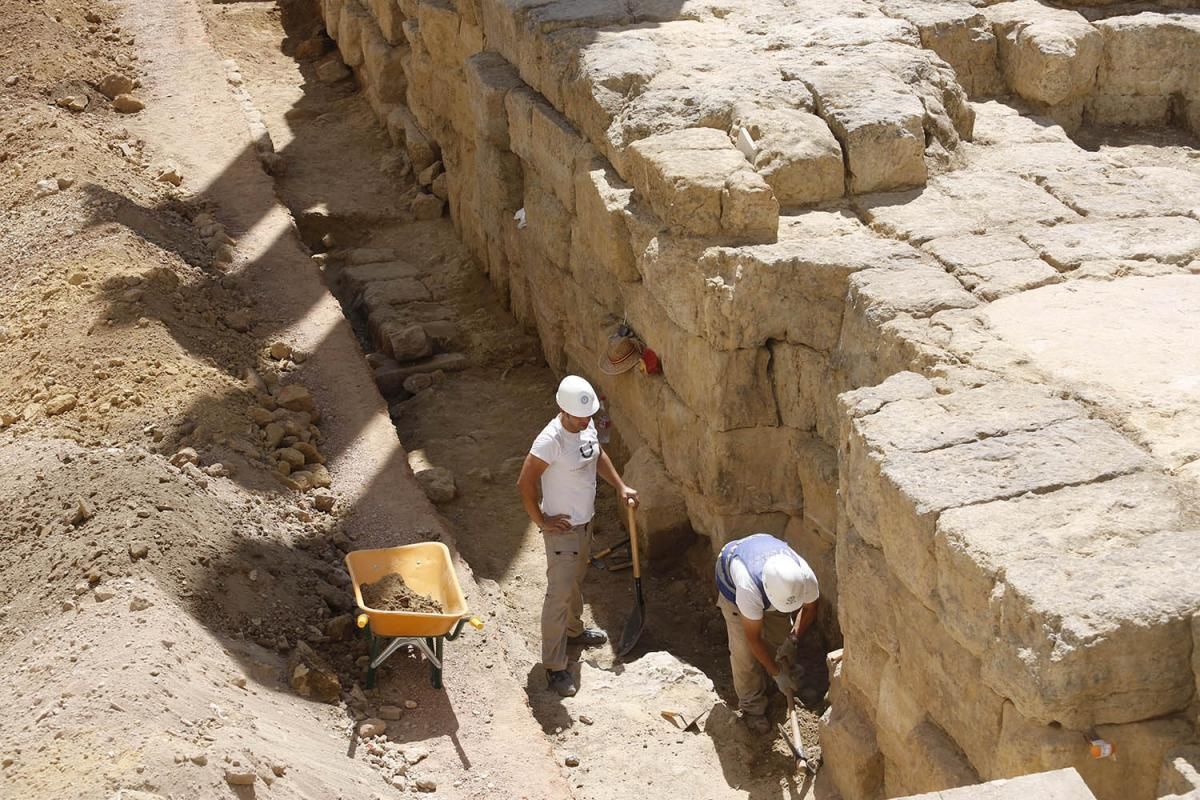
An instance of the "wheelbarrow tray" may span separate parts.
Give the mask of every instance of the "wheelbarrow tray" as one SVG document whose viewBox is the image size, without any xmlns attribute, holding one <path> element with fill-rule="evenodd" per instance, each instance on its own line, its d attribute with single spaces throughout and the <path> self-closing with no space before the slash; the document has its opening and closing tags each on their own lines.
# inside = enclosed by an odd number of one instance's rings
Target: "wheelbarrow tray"
<svg viewBox="0 0 1200 800">
<path fill-rule="evenodd" d="M 468 606 L 455 572 L 448 548 L 441 542 L 423 542 L 405 546 L 351 551 L 346 555 L 345 562 L 353 587 L 356 604 L 368 616 L 371 633 L 382 637 L 438 637 L 449 633 L 459 621 L 468 614 Z M 444 614 L 380 610 L 366 606 L 361 593 L 361 585 L 373 583 L 390 573 L 398 573 L 410 589 L 418 593 L 430 596 L 442 605 Z"/>
</svg>

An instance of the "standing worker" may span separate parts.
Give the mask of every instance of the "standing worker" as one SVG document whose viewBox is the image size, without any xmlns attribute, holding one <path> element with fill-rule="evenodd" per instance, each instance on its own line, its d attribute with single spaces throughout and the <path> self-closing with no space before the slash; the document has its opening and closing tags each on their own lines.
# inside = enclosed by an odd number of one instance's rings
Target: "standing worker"
<svg viewBox="0 0 1200 800">
<path fill-rule="evenodd" d="M 766 685 L 762 670 L 772 677 L 781 692 L 795 694 L 796 687 L 790 672 L 780 667 L 777 658 L 794 658 L 796 644 L 815 619 L 819 594 L 818 582 L 809 565 L 784 542 L 769 534 L 760 533 L 726 543 L 716 561 L 716 580 L 719 593 L 718 604 L 725 618 L 733 678 L 743 720 L 753 732 L 769 733 L 770 725 L 765 715 L 767 707 Z M 774 657 L 766 642 L 769 633 L 780 634 L 784 641 Z M 787 633 L 783 636 L 788 614 L 800 611 Z"/>
<path fill-rule="evenodd" d="M 582 377 L 569 375 L 562 380 L 555 396 L 560 411 L 536 438 L 524 461 L 517 483 L 524 509 L 543 535 L 547 562 L 547 589 L 541 617 L 542 659 L 550 689 L 567 698 L 578 691 L 567 667 L 567 645 L 599 646 L 608 640 L 604 630 L 585 628 L 581 618 L 583 607 L 581 587 L 590 558 L 597 474 L 617 490 L 622 507 L 637 504 L 637 492 L 623 482 L 607 454 L 602 451 L 592 417 L 601 406 L 593 387 Z"/>
</svg>

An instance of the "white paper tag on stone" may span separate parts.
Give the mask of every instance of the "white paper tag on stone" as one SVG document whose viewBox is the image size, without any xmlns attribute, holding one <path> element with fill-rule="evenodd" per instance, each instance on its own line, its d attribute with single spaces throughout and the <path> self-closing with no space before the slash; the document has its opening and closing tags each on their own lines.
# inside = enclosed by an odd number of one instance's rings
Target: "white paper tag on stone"
<svg viewBox="0 0 1200 800">
<path fill-rule="evenodd" d="M 514 220 L 516 220 L 518 229 L 522 229 L 526 227 L 526 212 L 523 207 L 514 214 Z"/>
<path fill-rule="evenodd" d="M 749 132 L 745 127 L 740 127 L 738 133 L 736 146 L 746 157 L 752 164 L 757 154 L 757 146 Z"/>
</svg>

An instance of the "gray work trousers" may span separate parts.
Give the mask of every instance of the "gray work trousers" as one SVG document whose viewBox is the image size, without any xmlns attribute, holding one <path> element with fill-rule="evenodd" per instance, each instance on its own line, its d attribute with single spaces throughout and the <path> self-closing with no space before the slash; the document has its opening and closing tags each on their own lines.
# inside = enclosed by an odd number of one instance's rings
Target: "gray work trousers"
<svg viewBox="0 0 1200 800">
<path fill-rule="evenodd" d="M 580 635 L 584 629 L 582 618 L 583 604 L 581 588 L 589 562 L 594 527 L 591 522 L 563 532 L 543 532 L 547 566 L 547 585 L 541 620 L 542 646 L 542 663 L 547 670 L 561 670 L 567 667 L 567 637 Z"/>
<path fill-rule="evenodd" d="M 739 700 L 739 708 L 747 714 L 760 715 L 765 713 L 768 705 L 767 692 L 769 680 L 765 670 L 752 652 L 743 627 L 742 616 L 736 605 L 718 593 L 718 605 L 725 619 L 734 687 Z M 790 622 L 787 616 L 776 611 L 768 610 L 763 617 L 763 636 L 770 652 L 774 653 L 790 631 Z"/>
</svg>

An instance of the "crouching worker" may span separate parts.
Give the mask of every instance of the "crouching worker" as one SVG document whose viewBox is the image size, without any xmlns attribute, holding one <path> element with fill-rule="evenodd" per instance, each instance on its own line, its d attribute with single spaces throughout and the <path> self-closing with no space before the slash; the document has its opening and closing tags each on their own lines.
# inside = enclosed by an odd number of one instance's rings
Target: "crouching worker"
<svg viewBox="0 0 1200 800">
<path fill-rule="evenodd" d="M 778 653 L 794 652 L 796 643 L 810 627 L 816 616 L 819 591 L 817 579 L 808 564 L 784 542 L 769 534 L 760 533 L 726 543 L 716 561 L 716 580 L 719 593 L 718 602 L 726 623 L 733 679 L 743 720 L 755 733 L 767 733 L 771 727 L 765 715 L 768 706 L 764 669 L 783 693 L 796 692 L 796 686 L 790 672 L 782 668 L 766 642 L 768 638 L 783 642 Z M 785 616 L 798 611 L 794 624 Z"/>
</svg>

